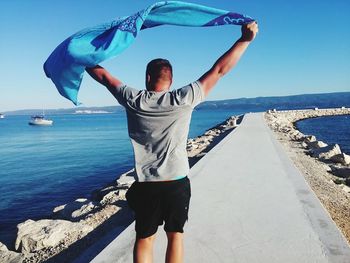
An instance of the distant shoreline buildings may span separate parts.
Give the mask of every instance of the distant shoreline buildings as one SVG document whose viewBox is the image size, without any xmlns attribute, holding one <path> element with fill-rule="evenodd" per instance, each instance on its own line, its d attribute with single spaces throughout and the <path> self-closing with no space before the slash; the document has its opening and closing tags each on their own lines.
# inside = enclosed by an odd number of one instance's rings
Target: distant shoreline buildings
<svg viewBox="0 0 350 263">
<path fill-rule="evenodd" d="M 77 110 L 73 113 L 76 114 L 109 114 L 113 112 L 110 112 L 102 110 Z"/>
</svg>

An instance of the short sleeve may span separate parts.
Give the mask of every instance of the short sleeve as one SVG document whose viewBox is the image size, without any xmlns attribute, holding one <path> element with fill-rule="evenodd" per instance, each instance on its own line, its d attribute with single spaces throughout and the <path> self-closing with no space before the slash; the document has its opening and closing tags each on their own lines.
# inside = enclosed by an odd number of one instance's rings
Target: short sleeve
<svg viewBox="0 0 350 263">
<path fill-rule="evenodd" d="M 204 91 L 202 85 L 199 81 L 196 81 L 192 83 L 177 90 L 176 91 L 177 99 L 180 100 L 181 104 L 189 105 L 193 108 L 195 107 L 205 99 Z"/>
<path fill-rule="evenodd" d="M 137 93 L 138 91 L 124 84 L 120 86 L 113 89 L 111 92 L 113 95 L 117 100 L 119 104 L 125 107 L 126 106 L 128 101 L 132 99 L 134 96 L 135 92 Z"/>
</svg>

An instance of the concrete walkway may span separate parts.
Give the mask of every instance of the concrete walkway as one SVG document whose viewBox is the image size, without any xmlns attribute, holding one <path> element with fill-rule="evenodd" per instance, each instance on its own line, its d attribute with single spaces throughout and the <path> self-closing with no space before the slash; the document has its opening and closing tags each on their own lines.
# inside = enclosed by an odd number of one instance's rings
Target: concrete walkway
<svg viewBox="0 0 350 263">
<path fill-rule="evenodd" d="M 185 262 L 189 263 L 206 262 L 226 262 L 251 263 L 258 262 L 279 263 L 293 262 L 297 263 L 324 262 L 350 262 L 350 248 L 332 220 L 305 181 L 303 177 L 287 156 L 264 121 L 262 113 L 246 115 L 241 125 L 231 133 L 195 165 L 191 170 L 192 196 L 188 223 L 185 228 Z M 134 224 L 132 224 L 100 253 L 92 262 L 96 263 L 105 262 L 132 262 L 132 250 L 134 239 Z M 158 232 L 154 256 L 154 262 L 164 262 L 166 238 L 161 227 Z"/>
</svg>

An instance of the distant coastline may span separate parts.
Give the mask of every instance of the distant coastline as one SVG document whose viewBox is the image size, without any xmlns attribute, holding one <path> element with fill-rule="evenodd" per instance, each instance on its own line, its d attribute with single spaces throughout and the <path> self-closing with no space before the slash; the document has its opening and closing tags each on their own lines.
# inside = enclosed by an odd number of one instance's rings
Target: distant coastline
<svg viewBox="0 0 350 263">
<path fill-rule="evenodd" d="M 110 114 L 114 112 L 111 112 L 103 110 L 77 110 L 72 114 Z"/>
<path fill-rule="evenodd" d="M 257 108 L 261 111 L 266 111 L 267 109 L 276 108 L 277 110 L 298 109 L 312 109 L 316 107 L 321 108 L 350 107 L 350 92 L 336 92 L 332 93 L 308 94 L 285 96 L 262 97 L 250 98 L 243 98 L 223 100 L 207 101 L 200 104 L 196 107 L 197 110 L 214 109 L 222 109 L 229 110 L 227 109 L 246 108 L 248 112 L 252 108 Z M 91 114 L 106 113 L 116 113 L 124 110 L 123 106 L 118 105 L 114 106 L 92 107 L 79 107 L 60 109 L 46 109 L 45 111 L 47 115 L 65 114 L 75 114 L 76 111 L 81 111 L 82 113 L 91 112 Z M 33 115 L 42 112 L 42 109 L 21 109 L 23 110 L 6 111 L 1 113 L 7 115 Z"/>
</svg>

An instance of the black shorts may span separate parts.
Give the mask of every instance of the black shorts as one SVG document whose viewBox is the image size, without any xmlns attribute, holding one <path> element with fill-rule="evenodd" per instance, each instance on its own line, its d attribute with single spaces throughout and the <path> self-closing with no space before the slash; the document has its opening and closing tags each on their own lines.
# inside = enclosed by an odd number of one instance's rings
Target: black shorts
<svg viewBox="0 0 350 263">
<path fill-rule="evenodd" d="M 183 227 L 188 218 L 188 211 L 191 194 L 190 181 L 188 177 L 177 180 L 162 182 L 134 182 L 127 192 L 126 196 L 129 206 L 134 210 L 136 219 L 135 229 L 138 237 L 141 238 L 146 238 L 156 233 L 159 225 L 162 225 L 165 221 L 164 230 L 167 232 L 178 232 L 183 233 Z"/>
</svg>

